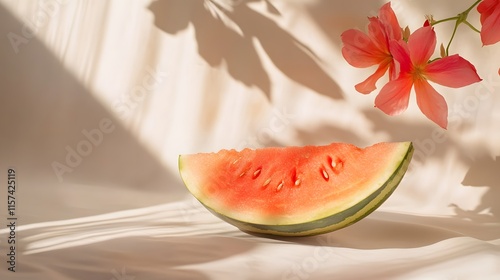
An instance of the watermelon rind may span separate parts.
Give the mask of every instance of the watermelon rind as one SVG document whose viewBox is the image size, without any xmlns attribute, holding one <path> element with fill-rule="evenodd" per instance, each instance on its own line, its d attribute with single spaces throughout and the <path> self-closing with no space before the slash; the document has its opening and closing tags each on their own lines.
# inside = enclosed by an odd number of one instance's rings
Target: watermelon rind
<svg viewBox="0 0 500 280">
<path fill-rule="evenodd" d="M 405 154 L 393 166 L 395 167 L 391 174 L 384 183 L 369 195 L 352 206 L 344 210 L 338 212 L 332 213 L 318 219 L 288 224 L 259 224 L 241 220 L 235 219 L 206 205 L 203 200 L 195 196 L 201 204 L 216 216 L 230 224 L 235 226 L 245 232 L 276 236 L 309 236 L 327 233 L 341 229 L 353 224 L 364 218 L 374 211 L 388 199 L 400 183 L 406 172 L 411 161 L 414 150 L 412 142 L 404 142 L 406 145 Z M 183 165 L 182 154 L 179 158 L 179 170 L 183 181 L 190 191 L 189 184 L 182 175 Z"/>
</svg>

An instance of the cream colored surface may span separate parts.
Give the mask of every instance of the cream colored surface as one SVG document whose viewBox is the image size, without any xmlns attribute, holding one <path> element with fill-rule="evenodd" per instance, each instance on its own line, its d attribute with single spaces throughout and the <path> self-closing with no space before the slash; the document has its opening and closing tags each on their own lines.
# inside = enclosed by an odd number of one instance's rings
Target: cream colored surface
<svg viewBox="0 0 500 280">
<path fill-rule="evenodd" d="M 500 46 L 481 47 L 478 35 L 463 27 L 451 49 L 475 63 L 484 82 L 461 89 L 436 88 L 445 96 L 450 108 L 450 128 L 445 132 L 421 115 L 413 99 L 408 111 L 398 117 L 388 117 L 373 107 L 374 94 L 366 96 L 356 93 L 352 87 L 373 71 L 352 68 L 340 57 L 340 33 L 349 28 L 365 29 L 367 15 L 374 15 L 384 1 L 320 1 L 148 0 L 140 1 L 0 0 L 0 224 L 7 224 L 6 168 L 14 167 L 17 174 L 17 273 L 7 271 L 7 228 L 0 228 L 0 279 L 11 279 L 321 279 L 500 279 L 500 76 Z M 351 227 L 323 236 L 299 239 L 271 239 L 247 235 L 215 218 L 190 197 L 177 172 L 178 154 L 214 151 L 224 148 L 317 144 L 341 141 L 366 146 L 380 141 L 414 141 L 416 152 L 410 170 L 395 193 L 372 215 Z M 437 19 L 456 14 L 467 6 L 466 1 L 395 0 L 392 4 L 402 24 L 414 29 L 422 24 L 423 15 L 433 13 Z M 453 26 L 436 27 L 442 42 Z"/>
</svg>

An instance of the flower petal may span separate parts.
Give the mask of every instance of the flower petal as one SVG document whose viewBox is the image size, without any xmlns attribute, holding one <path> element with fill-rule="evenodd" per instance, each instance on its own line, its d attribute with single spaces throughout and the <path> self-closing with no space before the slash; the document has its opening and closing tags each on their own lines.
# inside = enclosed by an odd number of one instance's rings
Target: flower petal
<svg viewBox="0 0 500 280">
<path fill-rule="evenodd" d="M 392 8 L 391 7 L 390 2 L 388 2 L 380 8 L 379 13 L 379 17 L 381 21 L 384 25 L 386 33 L 389 39 L 393 39 L 398 41 L 402 39 L 402 31 L 396 16 Z"/>
<path fill-rule="evenodd" d="M 393 59 L 392 58 L 392 62 L 389 65 L 389 80 L 391 81 L 397 79 L 399 75 L 400 71 L 400 66 L 398 62 Z"/>
<path fill-rule="evenodd" d="M 380 52 L 381 53 L 386 53 L 388 57 L 389 55 L 390 57 L 388 42 L 387 34 L 385 33 L 385 29 L 383 24 L 382 23 L 378 18 L 374 17 L 370 17 L 369 20 L 370 22 L 368 26 L 368 34 L 373 43 L 376 45 Z"/>
<path fill-rule="evenodd" d="M 422 79 L 418 79 L 414 81 L 417 103 L 420 109 L 425 116 L 446 130 L 448 122 L 447 120 L 448 110 L 447 105 L 445 100 L 426 80 Z"/>
<path fill-rule="evenodd" d="M 403 41 L 402 40 L 398 41 L 392 40 L 390 43 L 390 51 L 394 59 L 395 60 L 399 63 L 398 68 L 399 72 L 404 73 L 409 73 L 413 67 L 413 66 L 412 62 L 410 58 L 410 54 L 408 49 L 408 45 Z"/>
<path fill-rule="evenodd" d="M 371 93 L 372 91 L 376 89 L 376 83 L 386 72 L 389 67 L 390 62 L 382 62 L 377 69 L 374 74 L 370 75 L 366 80 L 356 85 L 355 88 L 358 92 L 365 94 Z"/>
<path fill-rule="evenodd" d="M 484 21 L 494 12 L 497 7 L 498 9 L 499 1 L 497 0 L 484 0 L 477 6 L 477 10 L 480 14 L 481 15 L 480 20 L 481 24 L 484 24 Z"/>
<path fill-rule="evenodd" d="M 410 53 L 411 60 L 414 65 L 421 65 L 426 64 L 434 52 L 436 45 L 436 35 L 431 25 L 426 27 L 421 27 L 411 34 L 408 40 L 408 46 Z"/>
<path fill-rule="evenodd" d="M 410 76 L 406 74 L 407 75 L 402 75 L 397 79 L 389 82 L 383 87 L 378 95 L 375 100 L 375 106 L 381 110 L 385 113 L 389 115 L 397 115 L 403 112 L 407 109 L 409 101 L 409 97 L 412 85 L 413 84 Z"/>
<path fill-rule="evenodd" d="M 481 32 L 480 34 L 483 45 L 489 45 L 494 44 L 500 41 L 500 1 L 497 1 L 498 4 L 495 6 L 495 10 L 488 16 L 484 18 L 482 25 Z M 481 17 L 483 20 L 483 15 Z"/>
<path fill-rule="evenodd" d="M 453 55 L 435 61 L 431 63 L 425 68 L 424 73 L 425 77 L 429 80 L 444 86 L 455 88 L 466 86 L 482 80 L 478 75 L 474 66 L 468 61 L 458 55 Z"/>
<path fill-rule="evenodd" d="M 381 54 L 380 51 L 371 40 L 368 35 L 358 30 L 350 29 L 341 34 L 341 38 L 344 45 L 342 49 L 342 53 L 347 62 L 351 65 L 355 67 L 363 68 L 375 65 L 380 63 L 384 58 Z"/>
</svg>

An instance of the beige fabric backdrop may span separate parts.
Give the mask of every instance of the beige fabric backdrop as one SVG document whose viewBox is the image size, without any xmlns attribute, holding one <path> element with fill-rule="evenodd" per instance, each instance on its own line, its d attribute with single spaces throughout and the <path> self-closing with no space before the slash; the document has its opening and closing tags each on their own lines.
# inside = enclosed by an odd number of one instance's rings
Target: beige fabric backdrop
<svg viewBox="0 0 500 280">
<path fill-rule="evenodd" d="M 384 1 L 318 1 L 145 0 L 141 1 L 0 0 L 0 221 L 7 224 L 6 170 L 12 166 L 17 172 L 17 273 L 7 271 L 7 227 L 0 228 L 0 279 L 366 279 L 496 279 L 500 278 L 500 108 L 499 45 L 482 48 L 477 35 L 463 27 L 451 49 L 475 63 L 484 82 L 461 89 L 438 88 L 450 106 L 450 128 L 445 132 L 423 117 L 412 98 L 409 110 L 399 117 L 388 117 L 373 107 L 374 94 L 366 96 L 356 93 L 353 86 L 373 71 L 351 68 L 340 55 L 340 33 L 348 28 L 366 28 L 366 17 L 375 14 Z M 267 239 L 247 235 L 209 214 L 188 194 L 177 173 L 177 155 L 231 148 L 323 144 L 338 141 L 364 146 L 380 141 L 413 141 L 417 149 L 410 171 L 392 197 L 377 211 L 359 223 L 338 232 L 310 238 Z M 417 29 L 426 13 L 438 18 L 449 17 L 467 7 L 466 1 L 422 1 L 396 0 L 391 3 L 402 24 Z M 435 28 L 439 35 L 450 34 L 452 24 Z"/>
</svg>

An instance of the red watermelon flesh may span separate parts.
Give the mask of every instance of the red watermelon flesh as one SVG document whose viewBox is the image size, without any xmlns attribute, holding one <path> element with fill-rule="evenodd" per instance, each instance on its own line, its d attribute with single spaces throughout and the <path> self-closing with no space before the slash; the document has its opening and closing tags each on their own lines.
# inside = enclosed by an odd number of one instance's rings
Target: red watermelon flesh
<svg viewBox="0 0 500 280">
<path fill-rule="evenodd" d="M 190 192 L 212 212 L 230 222 L 254 225 L 268 225 L 277 226 L 302 224 L 306 225 L 311 222 L 327 218 L 340 213 L 347 217 L 358 216 L 372 211 L 390 195 L 401 179 L 406 169 L 413 150 L 411 142 L 398 142 L 394 143 L 380 143 L 363 149 L 347 143 L 335 143 L 325 146 L 283 147 L 257 149 L 233 150 L 223 150 L 217 153 L 204 153 L 180 156 L 179 161 L 181 175 Z M 375 193 L 386 189 L 388 193 L 372 198 L 373 202 L 365 200 Z M 360 209 L 356 205 L 363 202 L 367 206 Z M 356 209 L 354 213 L 344 213 L 351 208 Z M 276 226 L 270 231 L 276 231 Z"/>
</svg>

